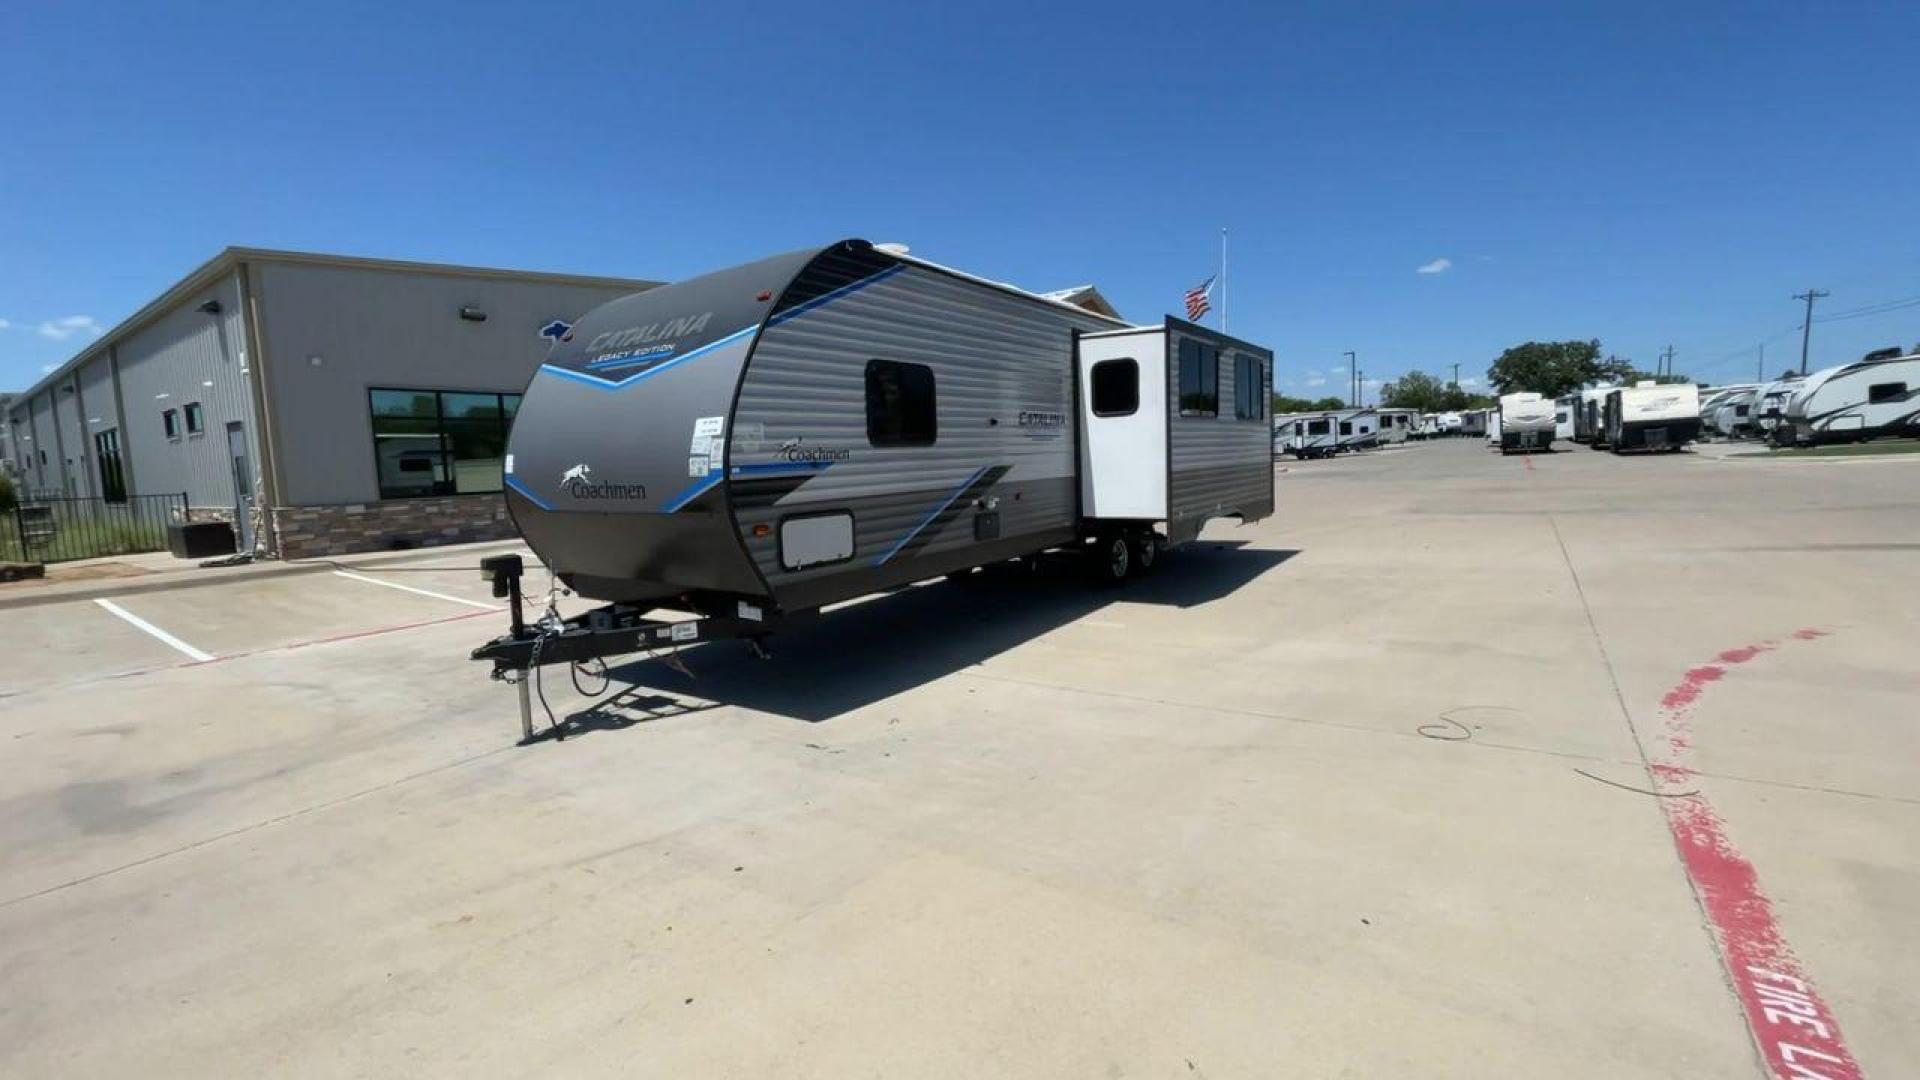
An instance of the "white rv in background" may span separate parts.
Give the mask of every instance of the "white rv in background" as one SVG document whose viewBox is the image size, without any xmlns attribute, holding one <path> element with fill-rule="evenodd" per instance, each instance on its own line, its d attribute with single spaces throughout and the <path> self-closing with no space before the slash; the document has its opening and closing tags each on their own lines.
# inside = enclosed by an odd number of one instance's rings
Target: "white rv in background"
<svg viewBox="0 0 1920 1080">
<path fill-rule="evenodd" d="M 1518 392 L 1500 396 L 1498 409 L 1490 431 L 1489 439 L 1496 442 L 1503 454 L 1516 449 L 1534 449 L 1549 450 L 1555 433 L 1555 403 L 1534 392 Z"/>
<path fill-rule="evenodd" d="M 1305 413 L 1287 414 L 1275 418 L 1274 455 L 1289 454 L 1301 460 L 1330 456 L 1337 451 L 1336 421 L 1332 412 L 1322 411 Z"/>
<path fill-rule="evenodd" d="M 1756 437 L 1771 440 L 1776 426 L 1783 417 L 1787 402 L 1804 377 L 1796 374 L 1789 378 L 1770 383 L 1757 389 L 1752 403 L 1749 418 Z"/>
<path fill-rule="evenodd" d="M 1738 384 L 1714 388 L 1701 399 L 1700 410 L 1702 435 L 1735 438 L 1744 433 L 1749 426 L 1752 400 L 1757 387 L 1753 384 Z"/>
<path fill-rule="evenodd" d="M 1377 409 L 1378 429 L 1379 441 L 1382 445 L 1404 443 L 1411 437 L 1420 419 L 1420 415 L 1417 409 L 1399 407 L 1382 407 Z"/>
<path fill-rule="evenodd" d="M 1597 449 L 1604 445 L 1602 415 L 1605 396 L 1617 387 L 1606 386 L 1582 389 L 1578 392 L 1574 415 L 1574 433 L 1572 437 L 1576 442 L 1585 442 Z"/>
<path fill-rule="evenodd" d="M 1366 408 L 1338 410 L 1334 415 L 1336 426 L 1336 450 L 1341 452 L 1374 448 L 1379 445 L 1378 416 L 1376 409 Z"/>
<path fill-rule="evenodd" d="M 1690 383 L 1661 384 L 1642 380 L 1633 387 L 1615 389 L 1607 395 L 1605 410 L 1606 445 L 1616 454 L 1630 450 L 1663 451 L 1678 450 L 1697 437 L 1700 427 L 1698 387 Z"/>
<path fill-rule="evenodd" d="M 1487 435 L 1489 425 L 1489 410 L 1479 409 L 1461 411 L 1458 415 L 1460 422 L 1457 430 L 1459 434 L 1470 437 Z"/>
<path fill-rule="evenodd" d="M 1560 397 L 1555 400 L 1555 437 L 1564 441 L 1573 441 L 1575 434 L 1575 415 L 1580 405 L 1581 397 L 1579 392 Z"/>
<path fill-rule="evenodd" d="M 1444 436 L 1455 436 L 1463 433 L 1463 413 L 1450 411 L 1438 414 L 1436 418 L 1437 434 Z"/>
<path fill-rule="evenodd" d="M 1864 440 L 1880 437 L 1920 437 L 1920 353 L 1860 361 L 1814 372 L 1801 381 L 1788 400 L 1775 433 L 1775 443 L 1803 445 Z"/>
</svg>

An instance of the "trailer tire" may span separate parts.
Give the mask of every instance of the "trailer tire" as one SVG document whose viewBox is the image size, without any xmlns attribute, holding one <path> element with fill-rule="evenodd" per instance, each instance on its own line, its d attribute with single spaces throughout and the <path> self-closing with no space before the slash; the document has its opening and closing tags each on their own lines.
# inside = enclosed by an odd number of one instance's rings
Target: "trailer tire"
<svg viewBox="0 0 1920 1080">
<path fill-rule="evenodd" d="M 1151 572 L 1157 564 L 1160 551 L 1160 537 L 1149 527 L 1139 531 L 1134 538 L 1134 560 L 1135 572 L 1143 575 Z"/>
<path fill-rule="evenodd" d="M 1128 534 L 1122 531 L 1102 532 L 1089 551 L 1090 561 L 1089 566 L 1094 578 L 1098 583 L 1109 586 L 1118 586 L 1134 573 L 1134 550 Z"/>
</svg>

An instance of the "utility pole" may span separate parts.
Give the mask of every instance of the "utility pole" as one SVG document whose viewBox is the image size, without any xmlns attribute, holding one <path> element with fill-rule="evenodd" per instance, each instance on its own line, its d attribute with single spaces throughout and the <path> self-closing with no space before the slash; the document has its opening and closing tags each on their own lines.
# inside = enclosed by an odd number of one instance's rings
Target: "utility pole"
<svg viewBox="0 0 1920 1080">
<path fill-rule="evenodd" d="M 1817 299 L 1829 296 L 1828 292 L 1810 288 L 1805 294 L 1795 294 L 1794 299 L 1806 300 L 1806 317 L 1803 326 L 1803 342 L 1800 372 L 1803 376 L 1807 373 L 1810 333 L 1814 303 Z"/>
<path fill-rule="evenodd" d="M 1661 362 L 1655 378 L 1670 376 L 1672 371 L 1672 362 L 1674 355 L 1674 348 L 1670 343 L 1661 355 Z"/>
<path fill-rule="evenodd" d="M 1460 365 L 1457 362 L 1452 364 L 1453 379 L 1451 385 L 1456 388 L 1459 386 L 1458 370 Z"/>
<path fill-rule="evenodd" d="M 1756 366 L 1756 382 L 1764 382 L 1764 368 L 1765 366 L 1764 355 L 1765 344 L 1761 343 L 1758 347 L 1758 354 Z"/>
<path fill-rule="evenodd" d="M 1357 407 L 1364 408 L 1364 371 L 1358 371 L 1356 374 L 1356 381 Z"/>
<path fill-rule="evenodd" d="M 1357 372 L 1357 360 L 1355 351 L 1347 351 L 1342 354 L 1349 361 L 1349 391 L 1348 400 L 1350 405 L 1355 403 L 1355 390 L 1357 381 L 1355 373 Z"/>
</svg>

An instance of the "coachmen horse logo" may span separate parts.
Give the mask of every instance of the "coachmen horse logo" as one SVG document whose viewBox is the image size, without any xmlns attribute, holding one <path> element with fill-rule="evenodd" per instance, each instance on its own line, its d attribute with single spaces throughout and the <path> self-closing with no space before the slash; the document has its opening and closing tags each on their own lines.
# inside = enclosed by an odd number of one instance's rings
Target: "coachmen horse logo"
<svg viewBox="0 0 1920 1080">
<path fill-rule="evenodd" d="M 563 473 L 560 481 L 561 485 L 566 486 L 577 481 L 584 484 L 591 481 L 591 468 L 584 463 L 580 463 L 567 470 Z"/>
</svg>

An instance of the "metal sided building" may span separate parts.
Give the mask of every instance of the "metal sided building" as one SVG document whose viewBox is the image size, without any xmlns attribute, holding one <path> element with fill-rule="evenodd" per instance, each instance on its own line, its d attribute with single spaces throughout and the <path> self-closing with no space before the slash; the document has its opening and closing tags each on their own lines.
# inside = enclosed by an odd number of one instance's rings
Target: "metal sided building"
<svg viewBox="0 0 1920 1080">
<path fill-rule="evenodd" d="M 606 301 L 653 287 L 653 282 L 228 247 L 25 392 L 0 405 L 5 449 L 20 487 L 43 495 L 123 501 L 136 496 L 184 494 L 189 518 L 234 520 L 242 548 L 287 558 L 513 536 L 500 489 L 506 432 L 527 383 L 555 338 L 578 316 Z"/>
</svg>

